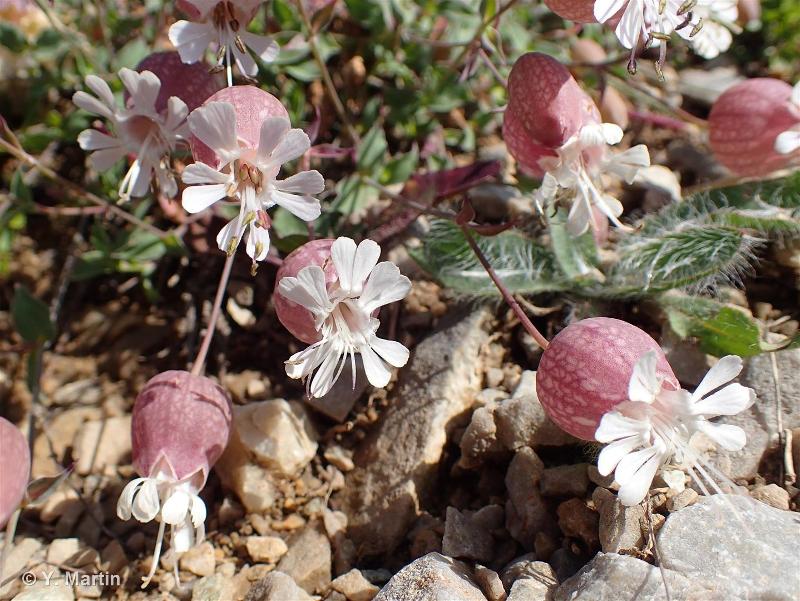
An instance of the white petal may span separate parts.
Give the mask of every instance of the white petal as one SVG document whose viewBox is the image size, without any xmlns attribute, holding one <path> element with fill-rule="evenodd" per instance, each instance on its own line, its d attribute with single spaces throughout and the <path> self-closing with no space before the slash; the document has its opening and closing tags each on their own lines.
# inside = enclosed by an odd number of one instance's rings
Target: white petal
<svg viewBox="0 0 800 601">
<path fill-rule="evenodd" d="M 658 458 L 662 455 L 656 447 L 650 446 L 631 453 L 621 459 L 615 471 L 615 479 L 620 485 L 624 485 L 637 478 L 639 470 L 654 457 Z"/>
<path fill-rule="evenodd" d="M 316 314 L 328 314 L 332 307 L 327 291 L 324 273 L 320 267 L 315 265 L 311 265 L 302 269 L 296 277 L 283 277 L 279 283 L 278 292 L 289 300 L 297 303 Z"/>
<path fill-rule="evenodd" d="M 119 72 L 119 76 L 129 93 L 133 108 L 138 112 L 145 114 L 151 114 L 155 113 L 155 103 L 161 86 L 161 82 L 155 74 L 149 71 L 144 71 L 140 73 L 127 68 L 122 68 Z"/>
<path fill-rule="evenodd" d="M 139 165 L 137 169 L 132 169 L 132 177 L 131 196 L 138 198 L 145 196 L 149 191 L 152 178 L 153 167 L 151 163 L 144 161 L 136 161 L 133 166 Z"/>
<path fill-rule="evenodd" d="M 154 480 L 148 478 L 144 480 L 140 488 L 133 501 L 132 508 L 132 514 L 134 518 L 141 522 L 146 523 L 154 519 L 158 513 L 159 509 L 159 499 L 157 486 Z"/>
<path fill-rule="evenodd" d="M 635 435 L 640 435 L 649 429 L 649 424 L 645 421 L 631 418 L 623 415 L 616 411 L 611 411 L 604 414 L 601 419 L 595 434 L 595 439 L 599 442 L 604 443 L 608 443 L 618 439 L 626 438 Z"/>
<path fill-rule="evenodd" d="M 267 163 L 271 154 L 281 140 L 290 129 L 290 123 L 288 119 L 284 117 L 267 117 L 261 125 L 257 156 L 259 162 Z"/>
<path fill-rule="evenodd" d="M 385 361 L 391 365 L 398 368 L 403 367 L 408 361 L 410 353 L 408 349 L 399 342 L 380 338 L 376 336 L 372 336 L 369 341 L 370 347 Z"/>
<path fill-rule="evenodd" d="M 598 470 L 601 475 L 606 476 L 612 473 L 621 460 L 638 446 L 640 445 L 641 441 L 640 437 L 636 436 L 631 436 L 626 438 L 622 438 L 609 444 L 602 449 L 598 457 Z"/>
<path fill-rule="evenodd" d="M 708 372 L 697 387 L 692 395 L 693 400 L 698 400 L 710 392 L 732 380 L 741 372 L 743 365 L 741 358 L 734 355 L 729 355 L 720 359 Z"/>
<path fill-rule="evenodd" d="M 173 525 L 178 525 L 183 523 L 186 519 L 191 499 L 191 496 L 183 490 L 174 490 L 163 504 L 161 515 L 164 522 Z"/>
<path fill-rule="evenodd" d="M 241 241 L 241 238 L 239 230 L 240 217 L 236 217 L 230 221 L 221 229 L 216 238 L 219 249 L 227 253 L 231 250 L 235 251 L 238 247 Z M 235 237 L 235 243 L 232 250 L 231 247 L 231 242 Z"/>
<path fill-rule="evenodd" d="M 707 417 L 711 417 L 721 415 L 733 415 L 737 414 L 751 406 L 755 400 L 755 393 L 752 389 L 745 387 L 737 383 L 726 385 L 716 392 L 693 404 L 692 409 L 692 413 L 696 415 L 703 415 Z"/>
<path fill-rule="evenodd" d="M 115 119 L 114 111 L 105 104 L 96 98 L 82 91 L 79 91 L 74 94 L 72 99 L 74 104 L 90 113 L 104 117 L 113 120 Z"/>
<path fill-rule="evenodd" d="M 579 194 L 574 198 L 573 203 L 567 218 L 567 230 L 571 235 L 576 236 L 583 234 L 588 230 L 592 219 L 591 206 L 589 201 Z"/>
<path fill-rule="evenodd" d="M 304 221 L 312 221 L 318 218 L 321 213 L 321 209 L 320 202 L 312 196 L 292 194 L 278 190 L 274 190 L 270 197 L 271 201 L 280 206 L 286 209 L 297 217 Z"/>
<path fill-rule="evenodd" d="M 169 30 L 168 37 L 179 53 L 181 60 L 185 63 L 195 63 L 200 61 L 209 45 L 214 41 L 215 33 L 214 27 L 209 23 L 195 23 L 184 20 L 180 20 L 173 24 Z"/>
<path fill-rule="evenodd" d="M 185 167 L 182 176 L 182 180 L 186 185 L 207 184 L 228 184 L 232 179 L 231 175 L 220 172 L 201 162 L 195 162 Z"/>
<path fill-rule="evenodd" d="M 117 515 L 122 520 L 129 520 L 131 516 L 133 500 L 140 485 L 143 484 L 146 478 L 136 478 L 126 485 L 120 495 L 117 505 Z"/>
<path fill-rule="evenodd" d="M 799 149 L 800 149 L 800 130 L 796 131 L 791 130 L 782 133 L 777 136 L 775 142 L 775 151 L 781 154 L 789 154 Z"/>
<path fill-rule="evenodd" d="M 661 388 L 661 383 L 656 373 L 657 356 L 655 351 L 647 351 L 637 362 L 634 367 L 629 384 L 628 391 L 628 396 L 631 401 L 639 401 L 647 403 L 652 403 Z"/>
<path fill-rule="evenodd" d="M 112 92 L 106 81 L 95 75 L 88 75 L 85 80 L 86 85 L 93 91 L 100 101 L 112 109 L 116 107 L 116 103 Z"/>
<path fill-rule="evenodd" d="M 337 352 L 329 352 L 325 357 L 321 365 L 314 375 L 309 390 L 310 394 L 316 398 L 320 398 L 329 392 L 336 380 L 341 359 L 341 354 Z"/>
<path fill-rule="evenodd" d="M 237 138 L 235 108 L 231 103 L 223 102 L 212 102 L 192 111 L 188 118 L 189 128 L 193 134 L 228 162 L 238 155 L 239 149 Z"/>
<path fill-rule="evenodd" d="M 594 13 L 595 17 L 599 22 L 603 23 L 615 15 L 620 10 L 627 0 L 595 0 L 594 7 Z"/>
<path fill-rule="evenodd" d="M 190 511 L 192 524 L 197 528 L 201 526 L 205 521 L 207 514 L 206 506 L 200 497 L 194 494 L 191 499 L 191 504 Z"/>
<path fill-rule="evenodd" d="M 623 179 L 629 184 L 633 183 L 639 170 L 649 166 L 650 164 L 650 158 L 647 146 L 643 145 L 638 145 L 616 155 L 606 162 L 605 168 Z"/>
<path fill-rule="evenodd" d="M 102 149 L 119 148 L 122 144 L 120 140 L 94 129 L 87 129 L 79 133 L 77 140 L 81 148 L 86 151 L 90 151 Z"/>
<path fill-rule="evenodd" d="M 372 386 L 379 388 L 385 387 L 391 378 L 391 371 L 387 368 L 385 363 L 378 356 L 369 346 L 363 346 L 360 350 L 366 375 L 369 382 Z"/>
<path fill-rule="evenodd" d="M 248 236 L 246 246 L 246 253 L 255 261 L 263 261 L 266 257 L 269 251 L 270 239 L 269 230 L 255 223 L 251 223 L 248 229 Z"/>
<path fill-rule="evenodd" d="M 644 18 L 640 2 L 635 0 L 631 0 L 628 4 L 626 9 L 617 27 L 615 32 L 618 38 L 624 47 L 630 49 L 635 48 L 640 38 L 644 22 Z"/>
<path fill-rule="evenodd" d="M 171 96 L 168 100 L 166 119 L 164 125 L 166 130 L 175 134 L 184 124 L 189 112 L 187 106 L 183 100 L 175 96 Z"/>
<path fill-rule="evenodd" d="M 170 546 L 171 550 L 175 553 L 182 553 L 187 551 L 193 547 L 195 543 L 194 530 L 188 522 L 185 520 L 179 524 L 173 525 L 171 533 Z"/>
<path fill-rule="evenodd" d="M 661 459 L 658 454 L 653 453 L 636 471 L 625 484 L 621 484 L 618 494 L 618 498 L 623 505 L 630 506 L 640 503 L 645 497 L 650 488 L 653 479 L 657 471 L 661 464 Z M 621 463 L 632 456 L 628 455 Z"/>
<path fill-rule="evenodd" d="M 318 171 L 313 170 L 298 173 L 284 180 L 278 180 L 274 182 L 275 188 L 288 193 L 301 194 L 308 195 L 319 194 L 324 191 L 325 187 L 324 179 Z"/>
<path fill-rule="evenodd" d="M 190 213 L 197 213 L 204 210 L 216 202 L 226 197 L 226 184 L 212 184 L 208 185 L 196 185 L 185 188 L 182 194 L 182 205 L 185 210 Z"/>
<path fill-rule="evenodd" d="M 377 308 L 405 298 L 411 290 L 411 282 L 407 277 L 402 275 L 396 265 L 387 261 L 378 264 L 372 271 L 359 299 L 359 304 L 367 315 L 371 314 Z"/>
<path fill-rule="evenodd" d="M 267 63 L 273 62 L 277 57 L 279 53 L 279 46 L 271 37 L 258 35 L 244 31 L 239 34 L 245 45 L 249 48 L 263 61 Z"/>
<path fill-rule="evenodd" d="M 295 379 L 300 379 L 305 377 L 314 371 L 330 353 L 330 343 L 324 343 L 310 346 L 302 351 L 293 355 L 285 363 L 285 370 L 288 377 Z"/>
<path fill-rule="evenodd" d="M 602 123 L 601 128 L 605 143 L 612 145 L 618 144 L 622 139 L 624 134 L 622 129 L 618 125 L 611 123 Z"/>
<path fill-rule="evenodd" d="M 303 131 L 299 129 L 293 129 L 288 131 L 271 154 L 270 161 L 273 165 L 278 166 L 302 156 L 310 147 L 310 141 L 307 134 Z"/>
<path fill-rule="evenodd" d="M 733 425 L 712 423 L 704 420 L 698 424 L 698 429 L 702 432 L 718 445 L 724 449 L 730 451 L 736 451 L 741 450 L 747 443 L 746 434 L 742 428 Z"/>
<path fill-rule="evenodd" d="M 102 172 L 108 170 L 115 164 L 126 156 L 127 153 L 125 148 L 121 147 L 112 148 L 94 151 L 90 156 L 90 160 L 92 167 L 95 171 Z"/>
<path fill-rule="evenodd" d="M 258 65 L 248 52 L 241 52 L 238 48 L 236 44 L 231 44 L 231 48 L 235 64 L 237 65 L 240 71 L 249 77 L 254 78 L 258 75 Z"/>
</svg>

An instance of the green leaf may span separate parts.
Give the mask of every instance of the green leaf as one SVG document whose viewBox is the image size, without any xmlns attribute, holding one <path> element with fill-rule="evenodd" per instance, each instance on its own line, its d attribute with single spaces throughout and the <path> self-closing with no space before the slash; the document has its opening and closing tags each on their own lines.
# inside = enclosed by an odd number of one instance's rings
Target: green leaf
<svg viewBox="0 0 800 601">
<path fill-rule="evenodd" d="M 358 148 L 356 160 L 359 172 L 366 175 L 372 175 L 375 171 L 379 163 L 383 161 L 388 146 L 384 130 L 380 124 L 375 124 L 367 133 L 362 140 Z"/>
<path fill-rule="evenodd" d="M 45 303 L 33 296 L 25 286 L 17 286 L 11 304 L 11 312 L 15 327 L 23 339 L 29 343 L 38 344 L 51 339 L 55 336 L 55 327 L 50 319 L 49 308 Z"/>
<path fill-rule="evenodd" d="M 567 212 L 563 209 L 559 209 L 556 214 L 547 216 L 552 247 L 559 266 L 566 276 L 574 280 L 582 280 L 597 281 L 603 279 L 603 275 L 597 268 L 599 261 L 597 253 L 597 247 L 590 230 L 579 236 L 575 236 L 568 231 L 566 225 Z"/>
<path fill-rule="evenodd" d="M 380 183 L 384 185 L 389 185 L 399 183 L 405 183 L 411 176 L 417 168 L 419 161 L 419 154 L 417 146 L 415 144 L 411 151 L 402 155 L 396 157 L 389 161 L 383 169 L 380 179 Z"/>
<path fill-rule="evenodd" d="M 497 274 L 512 293 L 530 294 L 568 289 L 568 283 L 558 271 L 555 259 L 551 252 L 519 231 L 509 230 L 498 235 L 486 237 L 473 234 L 478 245 Z M 421 248 L 409 249 L 411 256 L 429 273 L 445 286 L 458 292 L 472 296 L 491 296 L 499 294 L 487 273 L 476 257 L 460 229 L 449 221 L 434 220 Z"/>
<path fill-rule="evenodd" d="M 19 53 L 23 51 L 27 45 L 24 35 L 15 27 L 6 23 L 0 23 L 0 45 L 4 46 L 9 49 L 12 53 Z"/>
<path fill-rule="evenodd" d="M 116 71 L 124 67 L 130 68 L 134 65 L 136 65 L 150 53 L 150 48 L 146 41 L 140 37 L 135 37 L 116 52 L 113 58 L 113 70 Z"/>
<path fill-rule="evenodd" d="M 681 338 L 696 337 L 703 352 L 720 357 L 731 354 L 743 357 L 753 356 L 767 350 L 773 350 L 777 348 L 762 341 L 760 329 L 756 320 L 743 311 L 705 298 L 670 294 L 659 297 L 658 302 L 665 310 L 671 327 Z"/>
<path fill-rule="evenodd" d="M 364 183 L 358 173 L 345 178 L 336 185 L 337 197 L 330 206 L 332 210 L 345 215 L 353 215 L 358 213 L 373 202 L 378 199 L 379 193 L 374 187 Z"/>
</svg>

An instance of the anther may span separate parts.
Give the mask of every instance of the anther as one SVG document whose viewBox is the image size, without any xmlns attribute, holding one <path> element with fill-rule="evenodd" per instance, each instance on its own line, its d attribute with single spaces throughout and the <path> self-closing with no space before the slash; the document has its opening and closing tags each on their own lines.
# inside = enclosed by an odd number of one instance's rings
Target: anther
<svg viewBox="0 0 800 601">
<path fill-rule="evenodd" d="M 700 18 L 697 24 L 695 25 L 690 33 L 690 37 L 694 37 L 696 35 L 702 30 L 704 23 L 703 18 Z"/>
</svg>

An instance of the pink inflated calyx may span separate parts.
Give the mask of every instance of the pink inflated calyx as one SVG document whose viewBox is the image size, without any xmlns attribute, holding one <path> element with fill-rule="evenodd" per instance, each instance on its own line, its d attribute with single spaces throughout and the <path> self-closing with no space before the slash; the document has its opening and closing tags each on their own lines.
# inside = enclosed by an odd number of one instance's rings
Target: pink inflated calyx
<svg viewBox="0 0 800 601">
<path fill-rule="evenodd" d="M 797 157 L 790 154 L 781 154 L 775 150 L 775 142 L 779 135 L 800 124 L 800 115 L 791 105 L 792 86 L 783 81 L 770 78 L 755 78 L 734 85 L 721 95 L 713 105 L 709 118 L 709 135 L 711 148 L 719 162 L 736 174 L 747 176 L 761 176 L 789 166 Z"/>
<path fill-rule="evenodd" d="M 545 0 L 545 3 L 550 10 L 564 19 L 570 20 L 579 23 L 596 23 L 597 20 L 594 14 L 594 0 Z"/>
<path fill-rule="evenodd" d="M 211 379 L 181 371 L 166 371 L 149 380 L 135 401 L 132 418 L 132 448 L 133 466 L 141 477 L 130 482 L 123 491 L 117 505 L 118 517 L 126 520 L 132 517 L 144 523 L 157 519 L 160 523 L 151 571 L 144 579 L 143 587 L 149 583 L 156 570 L 166 526 L 170 525 L 170 548 L 177 553 L 185 552 L 204 538 L 205 506 L 199 495 L 214 464 L 227 446 L 231 424 L 232 406 L 227 393 Z"/>
<path fill-rule="evenodd" d="M 321 339 L 321 333 L 316 329 L 314 317 L 310 311 L 302 306 L 288 299 L 278 292 L 279 283 L 285 277 L 296 277 L 303 268 L 312 265 L 320 266 L 324 272 L 328 286 L 337 280 L 337 275 L 331 257 L 331 249 L 334 239 L 321 239 L 309 242 L 297 248 L 284 259 L 276 277 L 276 287 L 272 297 L 278 319 L 294 337 L 308 344 L 313 344 Z"/>
<path fill-rule="evenodd" d="M 644 331 L 626 322 L 612 318 L 598 317 L 585 319 L 569 325 L 556 336 L 544 352 L 537 372 L 536 385 L 538 398 L 552 420 L 564 430 L 581 439 L 594 441 L 597 428 L 603 415 L 629 399 L 629 384 L 635 366 L 642 356 L 651 351 L 657 355 L 656 371 L 663 379 L 665 389 L 680 390 L 680 385 L 657 342 Z"/>
<path fill-rule="evenodd" d="M 214 102 L 225 102 L 233 105 L 236 117 L 236 133 L 241 145 L 254 150 L 258 147 L 262 125 L 268 117 L 282 117 L 288 120 L 289 116 L 287 110 L 276 97 L 254 86 L 248 85 L 225 87 L 205 100 L 204 105 Z M 190 144 L 193 156 L 195 160 L 206 164 L 216 169 L 222 164 L 222 159 L 210 148 L 193 135 L 190 139 Z"/>
<path fill-rule="evenodd" d="M 31 461 L 28 443 L 21 431 L 6 419 L 0 417 L 0 528 L 4 527 L 11 516 L 17 509 L 24 498 L 30 475 Z"/>
<path fill-rule="evenodd" d="M 166 109 L 169 98 L 174 96 L 179 98 L 186 104 L 189 111 L 194 110 L 222 87 L 216 78 L 208 72 L 208 67 L 202 63 L 187 64 L 182 62 L 179 53 L 172 51 L 154 53 L 142 60 L 136 68 L 138 72 L 149 71 L 155 74 L 162 83 L 154 106 L 159 113 Z"/>
<path fill-rule="evenodd" d="M 522 169 L 540 178 L 544 173 L 538 162 L 543 158 L 556 156 L 555 149 L 560 148 L 585 125 L 600 122 L 600 114 L 594 102 L 580 87 L 565 66 L 550 56 L 540 53 L 528 53 L 519 58 L 512 69 L 508 82 L 508 104 L 504 113 L 503 136 L 510 154 L 516 159 Z"/>
</svg>

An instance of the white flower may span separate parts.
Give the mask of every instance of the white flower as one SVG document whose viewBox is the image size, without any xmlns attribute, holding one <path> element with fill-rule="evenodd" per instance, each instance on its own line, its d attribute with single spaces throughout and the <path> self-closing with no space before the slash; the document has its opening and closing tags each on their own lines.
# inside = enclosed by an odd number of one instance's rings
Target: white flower
<svg viewBox="0 0 800 601">
<path fill-rule="evenodd" d="M 200 22 L 181 20 L 170 26 L 168 37 L 178 51 L 183 62 L 192 63 L 200 61 L 209 46 L 216 43 L 217 47 L 217 69 L 222 69 L 224 61 L 228 68 L 228 86 L 232 85 L 231 74 L 231 54 L 241 73 L 252 79 L 258 73 L 258 66 L 248 52 L 248 48 L 264 62 L 273 62 L 278 54 L 278 46 L 270 37 L 257 35 L 246 31 L 246 27 L 251 19 L 255 9 L 264 0 L 186 0 L 200 12 Z"/>
<path fill-rule="evenodd" d="M 637 362 L 630 381 L 628 394 L 630 401 L 623 403 L 604 415 L 595 434 L 597 442 L 610 443 L 601 451 L 598 461 L 598 471 L 605 476 L 614 471 L 615 479 L 620 486 L 619 499 L 624 505 L 635 505 L 644 499 L 659 468 L 673 460 L 692 475 L 704 491 L 706 486 L 694 475 L 694 469 L 698 470 L 714 488 L 719 489 L 704 467 L 710 467 L 702 461 L 697 453 L 695 435 L 702 433 L 722 448 L 733 451 L 742 449 L 746 443 L 745 432 L 737 426 L 712 423 L 709 418 L 723 415 L 734 415 L 748 408 L 756 400 L 754 391 L 737 383 L 727 384 L 741 372 L 742 362 L 739 357 L 731 355 L 722 358 L 711 368 L 692 394 L 685 390 L 673 390 L 662 388 L 663 379 L 656 372 L 657 357 L 655 351 L 649 351 Z"/>
<path fill-rule="evenodd" d="M 177 185 L 169 166 L 168 153 L 175 149 L 177 143 L 187 138 L 186 121 L 188 110 L 184 102 L 176 97 L 170 97 L 165 110 L 160 113 L 156 110 L 155 105 L 161 85 L 157 76 L 149 71 L 137 72 L 123 67 L 118 74 L 130 97 L 126 108 L 119 108 L 108 84 L 93 74 L 86 77 L 86 84 L 96 96 L 80 91 L 74 94 L 73 101 L 78 107 L 106 119 L 113 129 L 113 136 L 94 129 L 83 130 L 77 138 L 82 149 L 92 152 L 90 159 L 94 169 L 100 172 L 107 170 L 128 154 L 135 157 L 119 188 L 120 199 L 126 200 L 146 195 L 154 175 L 161 191 L 172 198 L 177 192 Z"/>
<path fill-rule="evenodd" d="M 638 145 L 623 152 L 611 154 L 607 150 L 607 146 L 616 144 L 623 138 L 623 132 L 617 125 L 605 123 L 585 126 L 561 147 L 556 149 L 557 157 L 546 157 L 540 160 L 539 165 L 546 173 L 541 186 L 533 197 L 539 206 L 554 202 L 560 189 L 570 190 L 575 195 L 567 222 L 568 230 L 574 235 L 583 234 L 592 224 L 592 206 L 597 206 L 618 228 L 627 229 L 618 219 L 623 210 L 621 202 L 603 191 L 600 182 L 600 173 L 611 173 L 631 184 L 640 169 L 651 165 L 646 145 Z"/>
<path fill-rule="evenodd" d="M 312 196 L 324 191 L 324 180 L 318 170 L 304 171 L 280 181 L 277 177 L 283 163 L 299 158 L 310 148 L 310 139 L 301 129 L 291 129 L 288 119 L 281 117 L 269 117 L 262 123 L 258 149 L 249 148 L 237 137 L 235 108 L 227 102 L 212 102 L 193 111 L 188 119 L 190 131 L 220 157 L 222 163 L 217 170 L 199 161 L 187 166 L 182 175 L 182 181 L 190 186 L 183 190 L 182 201 L 184 209 L 191 213 L 197 213 L 225 198 L 234 198 L 240 201 L 240 213 L 217 234 L 218 248 L 229 254 L 234 253 L 247 229 L 246 253 L 255 261 L 265 260 L 269 249 L 269 219 L 266 210 L 276 205 L 282 206 L 302 220 L 311 221 L 320 216 L 320 202 Z"/>
<path fill-rule="evenodd" d="M 740 33 L 741 29 L 736 23 L 738 16 L 737 0 L 698 0 L 697 4 L 692 10 L 694 16 L 702 20 L 702 28 L 691 36 L 691 29 L 685 28 L 678 31 L 679 35 L 690 41 L 692 48 L 696 54 L 706 59 L 713 59 L 730 48 L 733 38 L 732 33 Z"/>
<path fill-rule="evenodd" d="M 199 471 L 181 480 L 177 479 L 173 469 L 168 460 L 162 457 L 156 464 L 149 476 L 134 479 L 126 485 L 121 494 L 117 506 L 117 516 L 123 520 L 129 520 L 132 516 L 140 522 L 147 523 L 156 518 L 160 523 L 150 574 L 144 578 L 142 589 L 146 586 L 152 578 L 157 568 L 166 526 L 170 525 L 170 549 L 177 553 L 182 553 L 202 541 L 205 535 L 206 506 L 198 494 L 206 481 L 206 474 Z"/>
<path fill-rule="evenodd" d="M 798 117 L 798 124 L 777 136 L 775 143 L 775 151 L 781 154 L 790 154 L 800 149 L 800 81 L 794 86 L 790 100 L 791 107 Z"/>
<path fill-rule="evenodd" d="M 367 379 L 373 386 L 382 387 L 388 384 L 391 374 L 387 364 L 399 368 L 407 363 L 409 350 L 398 342 L 379 338 L 376 334 L 380 322 L 372 314 L 381 306 L 400 300 L 406 296 L 411 288 L 410 279 L 400 274 L 398 267 L 389 261 L 378 263 L 381 248 L 374 241 L 364 240 L 357 246 L 351 238 L 340 237 L 331 246 L 331 257 L 338 280 L 328 288 L 323 268 L 313 265 L 303 268 L 296 277 L 284 277 L 279 284 L 279 294 L 311 311 L 314 317 L 316 328 L 322 339 L 292 356 L 286 363 L 286 374 L 295 379 L 307 378 L 316 370 L 315 374 L 308 385 L 310 396 L 323 397 L 331 388 L 340 375 L 349 355 L 355 387 L 355 353 L 361 355 Z"/>
</svg>

